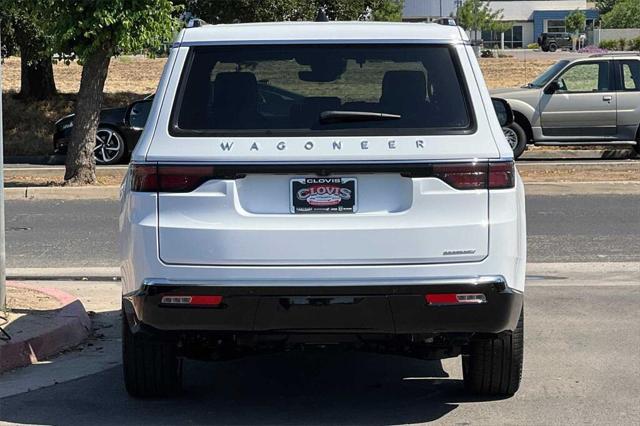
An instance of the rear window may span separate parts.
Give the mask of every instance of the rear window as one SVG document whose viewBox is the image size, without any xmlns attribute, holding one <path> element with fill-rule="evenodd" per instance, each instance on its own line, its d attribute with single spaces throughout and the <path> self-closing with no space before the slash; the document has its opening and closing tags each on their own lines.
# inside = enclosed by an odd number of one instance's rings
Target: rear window
<svg viewBox="0 0 640 426">
<path fill-rule="evenodd" d="M 436 133 L 452 134 L 472 132 L 474 123 L 468 99 L 468 94 L 455 52 L 451 47 L 434 45 L 330 45 L 197 46 L 190 49 L 172 112 L 170 134 L 178 136 L 258 136 L 431 134 Z"/>
</svg>

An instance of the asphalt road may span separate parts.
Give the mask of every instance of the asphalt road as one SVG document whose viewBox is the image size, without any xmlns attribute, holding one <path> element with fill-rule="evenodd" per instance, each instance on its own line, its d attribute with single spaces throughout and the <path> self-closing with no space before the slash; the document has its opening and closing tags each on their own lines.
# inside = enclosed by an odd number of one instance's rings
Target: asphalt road
<svg viewBox="0 0 640 426">
<path fill-rule="evenodd" d="M 102 363 L 103 369 L 79 374 L 76 379 L 0 399 L 0 423 L 69 425 L 222 424 L 391 424 L 434 422 L 446 424 L 503 424 L 568 425 L 576 424 L 637 425 L 640 420 L 640 327 L 637 308 L 640 301 L 640 287 L 637 282 L 606 286 L 584 286 L 578 280 L 549 287 L 537 282 L 528 283 L 525 328 L 525 365 L 521 389 L 513 398 L 492 400 L 471 397 L 464 392 L 459 357 L 435 362 L 393 356 L 339 351 L 293 352 L 251 357 L 218 363 L 185 362 L 185 394 L 170 400 L 135 400 L 126 395 L 122 382 L 116 312 L 111 311 L 94 316 L 94 324 L 110 317 L 114 325 L 99 332 L 107 334 L 107 341 L 91 341 L 92 345 L 45 363 L 14 372 L 0 378 L 0 391 L 31 378 L 41 380 L 65 368 L 72 373 Z M 120 290 L 111 282 L 102 286 L 110 289 L 108 297 L 116 300 Z M 89 287 L 71 283 L 69 287 Z"/>
<path fill-rule="evenodd" d="M 578 195 L 572 196 L 527 196 L 528 238 L 529 243 L 528 260 L 532 262 L 585 262 L 640 261 L 640 195 Z M 114 201 L 11 200 L 6 202 L 7 251 L 7 267 L 12 268 L 117 266 L 117 254 L 116 235 L 118 211 L 118 203 Z"/>
</svg>

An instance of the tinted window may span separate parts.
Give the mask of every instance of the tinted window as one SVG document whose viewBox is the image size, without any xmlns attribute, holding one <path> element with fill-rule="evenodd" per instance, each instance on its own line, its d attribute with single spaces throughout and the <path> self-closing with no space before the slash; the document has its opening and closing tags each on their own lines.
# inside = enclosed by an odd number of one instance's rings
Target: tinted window
<svg viewBox="0 0 640 426">
<path fill-rule="evenodd" d="M 534 80 L 528 86 L 539 88 L 543 86 L 548 82 L 563 68 L 567 65 L 569 61 L 565 60 L 561 60 L 551 66 L 547 69 Z"/>
<path fill-rule="evenodd" d="M 622 87 L 624 90 L 635 91 L 640 91 L 640 61 L 635 60 L 633 61 L 621 61 L 622 79 Z"/>
<path fill-rule="evenodd" d="M 605 61 L 597 62 L 581 63 L 571 67 L 561 75 L 559 80 L 560 90 L 570 92 L 593 92 L 610 90 L 609 83 L 609 63 Z"/>
<path fill-rule="evenodd" d="M 448 133 L 467 130 L 473 127 L 467 93 L 452 50 L 446 46 L 406 45 L 264 45 L 239 47 L 205 46 L 192 48 L 183 73 L 172 116 L 171 133 L 186 136 L 210 135 L 257 136 L 324 134 L 342 135 Z M 383 113 L 395 116 L 383 120 L 363 114 L 354 117 L 325 120 L 327 112 Z"/>
</svg>

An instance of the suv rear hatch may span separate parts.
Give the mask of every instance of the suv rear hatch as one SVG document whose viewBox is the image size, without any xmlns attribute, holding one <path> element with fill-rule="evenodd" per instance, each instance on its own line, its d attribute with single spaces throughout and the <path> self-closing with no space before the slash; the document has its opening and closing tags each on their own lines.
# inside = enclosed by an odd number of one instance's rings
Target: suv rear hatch
<svg viewBox="0 0 640 426">
<path fill-rule="evenodd" d="M 246 46 L 240 49 L 223 46 L 202 46 L 190 48 L 171 110 L 167 136 L 154 139 L 147 158 L 160 164 L 156 171 L 159 219 L 159 257 L 167 264 L 196 265 L 318 265 L 417 264 L 479 261 L 488 255 L 489 163 L 469 162 L 469 158 L 492 158 L 498 153 L 488 128 L 478 129 L 456 49 L 446 45 L 332 45 Z M 142 166 L 143 173 L 154 173 L 154 166 Z"/>
</svg>

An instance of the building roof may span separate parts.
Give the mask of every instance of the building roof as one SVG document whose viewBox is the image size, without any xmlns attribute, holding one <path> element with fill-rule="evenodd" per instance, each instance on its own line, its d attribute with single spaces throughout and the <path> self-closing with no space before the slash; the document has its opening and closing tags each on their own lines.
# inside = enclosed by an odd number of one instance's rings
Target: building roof
<svg viewBox="0 0 640 426">
<path fill-rule="evenodd" d="M 427 41 L 447 43 L 458 42 L 466 38 L 466 34 L 457 27 L 435 24 L 413 23 L 367 22 L 283 22 L 279 23 L 264 23 L 213 25 L 207 25 L 183 30 L 178 41 L 184 44 L 226 44 L 255 42 L 259 44 L 272 43 L 319 42 L 348 41 L 354 42 L 377 41 L 389 42 L 398 41 Z"/>
</svg>

